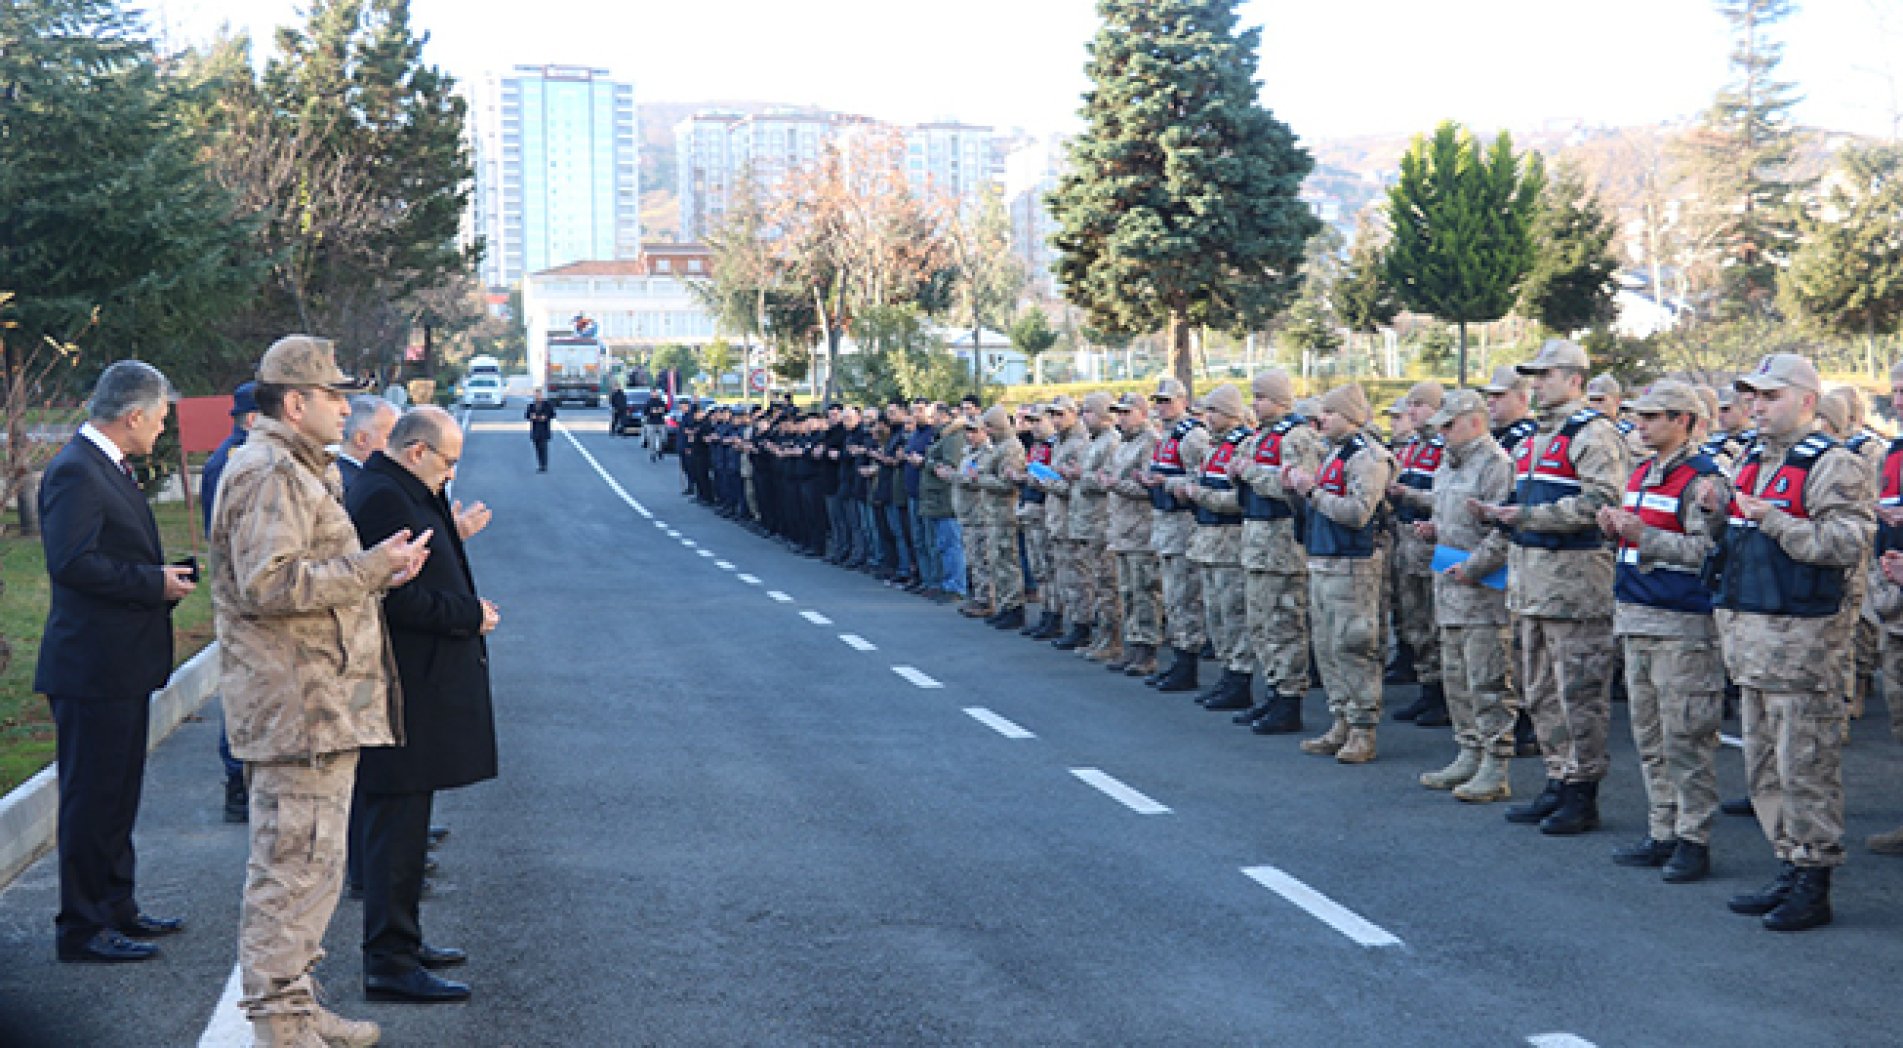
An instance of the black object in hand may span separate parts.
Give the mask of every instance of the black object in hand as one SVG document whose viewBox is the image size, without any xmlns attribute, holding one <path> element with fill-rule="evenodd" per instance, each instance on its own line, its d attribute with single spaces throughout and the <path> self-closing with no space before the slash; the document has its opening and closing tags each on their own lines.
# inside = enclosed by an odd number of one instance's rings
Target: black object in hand
<svg viewBox="0 0 1903 1048">
<path fill-rule="evenodd" d="M 186 581 L 196 584 L 199 582 L 200 572 L 198 560 L 195 556 L 188 556 L 173 562 L 173 566 L 182 567 L 187 569 Z"/>
</svg>

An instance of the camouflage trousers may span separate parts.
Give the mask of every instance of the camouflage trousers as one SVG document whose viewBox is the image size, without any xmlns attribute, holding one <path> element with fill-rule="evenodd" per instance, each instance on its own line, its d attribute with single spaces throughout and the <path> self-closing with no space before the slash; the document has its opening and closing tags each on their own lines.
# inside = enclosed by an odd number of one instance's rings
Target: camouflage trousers
<svg viewBox="0 0 1903 1048">
<path fill-rule="evenodd" d="M 1108 550 L 1102 542 L 1086 542 L 1082 544 L 1084 565 L 1094 612 L 1091 620 L 1098 629 L 1113 638 L 1121 638 L 1124 632 L 1122 609 L 1119 597 L 1119 557 Z"/>
<path fill-rule="evenodd" d="M 1115 552 L 1118 602 L 1123 625 L 1123 639 L 1126 644 L 1141 644 L 1154 646 L 1162 643 L 1161 597 L 1157 555 L 1148 551 Z"/>
<path fill-rule="evenodd" d="M 1049 531 L 1041 522 L 1033 523 L 1020 519 L 1017 531 L 1022 534 L 1026 562 L 1029 566 L 1028 586 L 1036 590 L 1039 601 L 1046 610 L 1060 613 L 1064 610 L 1060 595 L 1052 584 L 1053 567 L 1052 558 L 1052 542 Z"/>
<path fill-rule="evenodd" d="M 1066 538 L 1051 540 L 1054 582 L 1069 624 L 1091 626 L 1097 619 L 1096 587 L 1090 561 L 1091 547 L 1086 541 Z"/>
<path fill-rule="evenodd" d="M 1018 529 L 1015 525 L 994 523 L 984 528 L 984 565 L 989 578 L 989 586 L 994 610 L 1001 613 L 1022 606 L 1024 602 L 1024 577 L 1019 560 Z"/>
<path fill-rule="evenodd" d="M 1715 769 L 1723 707 L 1724 670 L 1718 648 L 1708 640 L 1636 636 L 1622 637 L 1630 721 L 1648 799 L 1648 833 L 1654 841 L 1683 840 L 1707 845 L 1719 802 Z"/>
<path fill-rule="evenodd" d="M 1200 584 L 1203 596 L 1205 632 L 1215 651 L 1217 659 L 1226 671 L 1253 674 L 1255 659 L 1249 643 L 1245 571 L 1237 564 L 1200 565 Z"/>
<path fill-rule="evenodd" d="M 1460 625 L 1440 628 L 1440 662 L 1444 692 L 1455 739 L 1463 749 L 1476 749 L 1500 757 L 1513 757 L 1515 748 L 1513 729 L 1520 703 L 1511 683 L 1509 669 L 1510 643 L 1507 625 Z"/>
<path fill-rule="evenodd" d="M 987 556 L 987 532 L 991 530 L 990 526 L 974 519 L 961 519 L 961 539 L 970 578 L 968 584 L 968 600 L 972 607 L 992 607 L 994 598 Z"/>
<path fill-rule="evenodd" d="M 1903 634 L 1885 631 L 1882 636 L 1880 647 L 1880 663 L 1883 685 L 1882 690 L 1893 738 L 1903 743 Z"/>
<path fill-rule="evenodd" d="M 1440 638 L 1435 619 L 1432 575 L 1397 572 L 1395 578 L 1395 603 L 1393 615 L 1400 642 L 1406 645 L 1412 654 L 1417 678 L 1423 685 L 1443 680 Z"/>
<path fill-rule="evenodd" d="M 1838 866 L 1845 861 L 1842 839 L 1844 828 L 1841 753 L 1844 710 L 1841 697 L 1825 689 L 1806 692 L 1771 692 L 1744 686 L 1740 692 L 1745 762 L 1751 798 L 1762 830 L 1773 845 L 1778 859 L 1802 866 Z"/>
<path fill-rule="evenodd" d="M 1309 585 L 1308 576 L 1248 571 L 1244 582 L 1247 627 L 1251 645 L 1269 692 L 1291 697 L 1305 695 L 1309 689 L 1309 645 L 1310 631 L 1308 613 Z"/>
<path fill-rule="evenodd" d="M 1875 622 L 1859 614 L 1853 633 L 1853 649 L 1852 672 L 1845 695 L 1851 706 L 1860 712 L 1865 708 L 1873 690 L 1874 676 L 1881 660 L 1882 632 Z"/>
<path fill-rule="evenodd" d="M 246 764 L 249 795 L 249 851 L 239 924 L 239 954 L 243 994 L 238 1006 L 252 1019 L 278 1014 L 310 1014 L 317 1008 L 311 973 L 323 956 L 322 941 L 339 899 L 343 878 L 346 829 L 358 758 L 356 749 L 302 761 Z"/>
<path fill-rule="evenodd" d="M 1607 744 L 1610 714 L 1610 674 L 1616 648 L 1608 619 L 1564 620 L 1521 615 L 1516 620 L 1520 643 L 1522 698 L 1537 732 L 1548 778 L 1568 782 L 1596 782 L 1603 779 L 1610 765 Z"/>
<path fill-rule="evenodd" d="M 1200 572 L 1197 565 L 1191 563 L 1185 554 L 1158 554 L 1162 586 L 1162 597 L 1164 608 L 1164 626 L 1170 646 L 1193 655 L 1201 649 L 1205 640 Z"/>
<path fill-rule="evenodd" d="M 1371 728 L 1379 724 L 1383 693 L 1382 627 L 1386 586 L 1380 552 L 1363 562 L 1359 560 L 1353 573 L 1309 572 L 1309 592 L 1313 645 L 1330 713 L 1356 727 Z"/>
</svg>

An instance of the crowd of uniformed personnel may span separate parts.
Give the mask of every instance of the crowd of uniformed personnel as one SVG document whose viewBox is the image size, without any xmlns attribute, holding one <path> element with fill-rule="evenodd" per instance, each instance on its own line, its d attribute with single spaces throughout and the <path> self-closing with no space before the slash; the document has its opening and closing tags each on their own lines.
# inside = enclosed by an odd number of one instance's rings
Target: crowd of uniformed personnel
<svg viewBox="0 0 1903 1048">
<path fill-rule="evenodd" d="M 1773 882 L 1728 904 L 1774 930 L 1803 930 L 1830 922 L 1830 871 L 1845 860 L 1841 748 L 1881 665 L 1887 708 L 1903 710 L 1903 443 L 1871 431 L 1857 390 L 1825 390 L 1807 359 L 1776 353 L 1723 389 L 1662 379 L 1633 400 L 1572 341 L 1549 340 L 1532 361 L 1500 367 L 1478 390 L 1421 382 L 1388 410 L 1394 433 L 1384 440 L 1362 387 L 1350 383 L 1298 402 L 1290 375 L 1274 369 L 1192 400 L 1175 378 L 1158 378 L 1150 394 L 1063 396 L 1017 408 L 918 401 L 869 407 L 719 409 L 683 420 L 683 490 L 722 513 L 807 555 L 866 572 L 994 626 L 1045 640 L 1166 692 L 1199 692 L 1197 702 L 1264 736 L 1302 732 L 1304 699 L 1317 683 L 1326 696 L 1325 730 L 1299 749 L 1350 766 L 1375 760 L 1385 683 L 1416 679 L 1420 695 L 1394 718 L 1453 728 L 1454 759 L 1418 781 L 1475 805 L 1510 799 L 1509 764 L 1518 755 L 1542 761 L 1545 788 L 1505 818 L 1559 836 L 1597 829 L 1614 684 L 1624 688 L 1648 803 L 1646 836 L 1612 856 L 1677 884 L 1709 875 L 1720 723 L 1730 700 L 1740 714 L 1750 802 L 1729 802 L 1755 814 L 1780 865 Z M 1873 851 L 1903 855 L 1902 829 L 1869 839 Z M 1216 681 L 1198 679 L 1201 658 L 1221 667 Z M 1903 408 L 1903 363 L 1892 395 Z"/>
</svg>

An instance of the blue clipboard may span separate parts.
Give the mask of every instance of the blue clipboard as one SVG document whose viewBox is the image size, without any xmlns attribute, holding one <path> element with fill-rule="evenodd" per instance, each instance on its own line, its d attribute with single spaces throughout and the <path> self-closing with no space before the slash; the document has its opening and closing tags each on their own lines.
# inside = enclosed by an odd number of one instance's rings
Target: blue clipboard
<svg viewBox="0 0 1903 1048">
<path fill-rule="evenodd" d="M 1432 568 L 1435 573 L 1441 573 L 1458 564 L 1466 562 L 1470 556 L 1470 552 L 1440 545 L 1436 545 L 1433 552 Z M 1507 569 L 1503 567 L 1491 574 L 1479 580 L 1479 584 L 1496 590 L 1505 591 L 1507 578 Z"/>
<path fill-rule="evenodd" d="M 1041 463 L 1032 462 L 1027 465 L 1027 474 L 1034 479 L 1047 483 L 1061 481 L 1062 477 L 1058 472 Z"/>
</svg>

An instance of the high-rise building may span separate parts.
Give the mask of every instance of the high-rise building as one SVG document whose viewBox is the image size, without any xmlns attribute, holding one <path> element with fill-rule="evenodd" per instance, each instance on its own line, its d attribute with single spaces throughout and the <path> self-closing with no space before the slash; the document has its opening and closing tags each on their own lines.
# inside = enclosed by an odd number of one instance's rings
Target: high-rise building
<svg viewBox="0 0 1903 1048">
<path fill-rule="evenodd" d="M 477 175 L 469 228 L 486 243 L 481 276 L 490 288 L 509 288 L 528 274 L 580 260 L 636 259 L 641 251 L 637 118 L 632 85 L 612 79 L 607 69 L 548 65 L 518 66 L 506 73 L 487 74 L 478 82 L 471 105 Z"/>
<path fill-rule="evenodd" d="M 1049 238 L 1057 231 L 1057 224 L 1046 202 L 1048 195 L 1055 190 L 1068 164 L 1067 147 L 1063 138 L 1052 136 L 1030 139 L 1011 151 L 1005 161 L 1004 190 L 1006 206 L 1011 217 L 1014 249 L 1026 266 L 1036 295 L 1052 298 L 1058 290 L 1053 268 L 1055 254 Z"/>
</svg>

